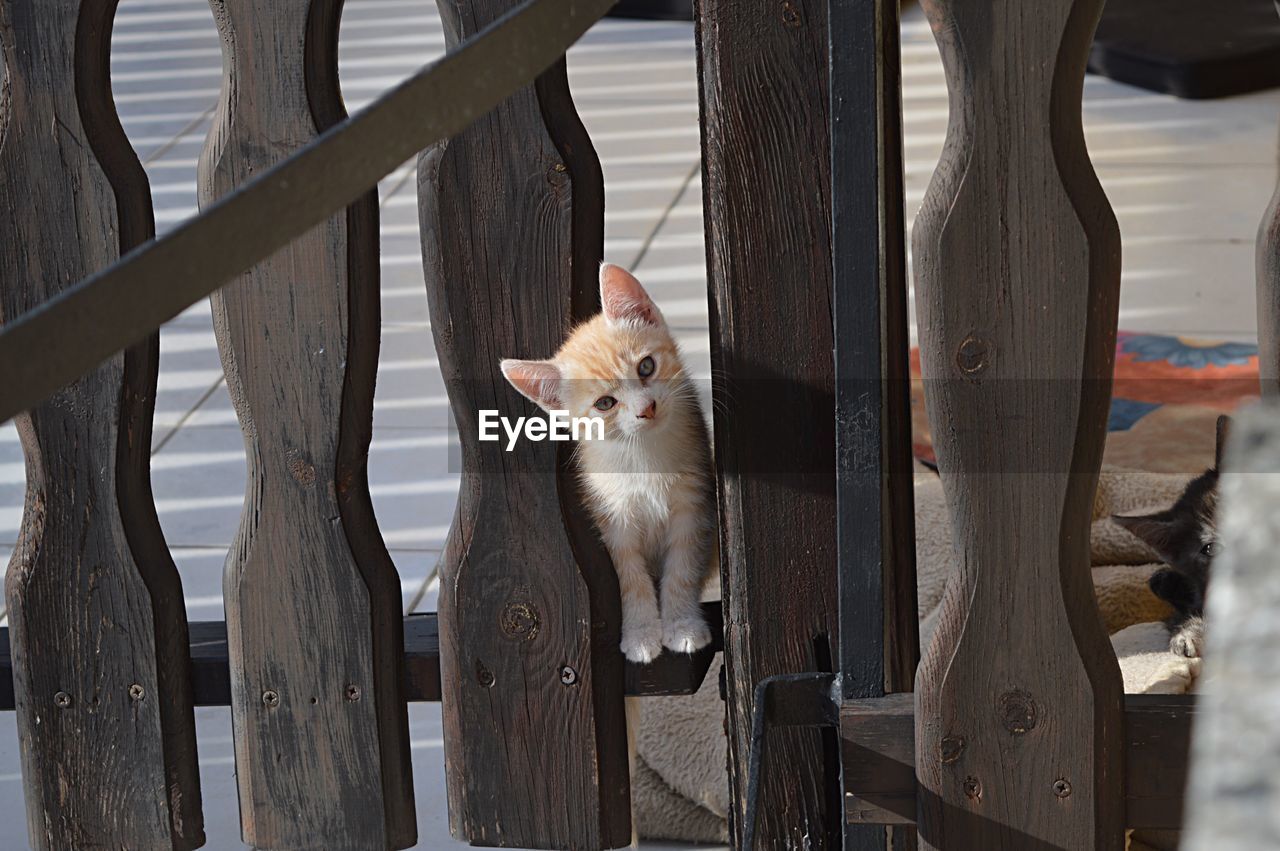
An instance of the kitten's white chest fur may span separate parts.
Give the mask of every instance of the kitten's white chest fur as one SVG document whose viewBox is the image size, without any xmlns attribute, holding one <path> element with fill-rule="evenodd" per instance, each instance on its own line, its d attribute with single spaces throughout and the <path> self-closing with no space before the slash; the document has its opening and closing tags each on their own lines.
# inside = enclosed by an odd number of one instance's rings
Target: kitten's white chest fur
<svg viewBox="0 0 1280 851">
<path fill-rule="evenodd" d="M 623 651 L 634 661 L 650 662 L 665 646 L 679 652 L 691 652 L 705 645 L 710 637 L 700 611 L 699 594 L 714 552 L 714 507 L 711 503 L 709 452 L 697 405 L 672 413 L 678 418 L 662 432 L 635 441 L 580 444 L 578 462 L 592 514 L 618 571 L 623 599 Z M 658 579 L 658 595 L 653 594 L 652 578 Z"/>
</svg>

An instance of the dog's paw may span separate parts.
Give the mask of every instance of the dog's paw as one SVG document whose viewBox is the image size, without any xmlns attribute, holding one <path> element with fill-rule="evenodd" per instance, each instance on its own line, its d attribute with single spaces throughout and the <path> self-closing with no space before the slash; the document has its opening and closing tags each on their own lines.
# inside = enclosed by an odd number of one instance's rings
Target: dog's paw
<svg viewBox="0 0 1280 851">
<path fill-rule="evenodd" d="M 662 632 L 661 623 L 656 619 L 646 619 L 636 622 L 624 623 L 622 633 L 621 649 L 625 657 L 630 661 L 642 664 L 649 664 L 662 653 Z"/>
<path fill-rule="evenodd" d="M 1199 618 L 1191 618 L 1183 625 L 1172 632 L 1169 646 L 1172 653 L 1189 658 L 1201 658 L 1204 642 L 1204 636 L 1203 621 Z"/>
<path fill-rule="evenodd" d="M 702 618 L 697 616 L 677 619 L 669 623 L 664 624 L 663 637 L 663 644 L 668 648 L 677 653 L 693 653 L 708 645 L 711 640 L 710 629 Z"/>
</svg>

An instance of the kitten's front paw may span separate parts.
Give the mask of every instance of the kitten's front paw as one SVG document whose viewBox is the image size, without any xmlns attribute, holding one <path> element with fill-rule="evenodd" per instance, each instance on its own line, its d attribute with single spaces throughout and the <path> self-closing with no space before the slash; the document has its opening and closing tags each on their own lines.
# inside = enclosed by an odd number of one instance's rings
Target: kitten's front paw
<svg viewBox="0 0 1280 851">
<path fill-rule="evenodd" d="M 1203 621 L 1198 618 L 1193 618 L 1172 633 L 1170 641 L 1170 651 L 1176 655 L 1192 658 L 1200 658 L 1204 640 Z"/>
<path fill-rule="evenodd" d="M 661 623 L 656 619 L 623 625 L 621 647 L 624 656 L 630 661 L 642 664 L 649 664 L 662 653 L 662 636 Z"/>
<path fill-rule="evenodd" d="M 663 636 L 663 644 L 668 648 L 677 653 L 693 653 L 709 644 L 711 640 L 710 630 L 706 623 L 699 617 L 688 617 L 678 619 L 664 625 Z"/>
</svg>

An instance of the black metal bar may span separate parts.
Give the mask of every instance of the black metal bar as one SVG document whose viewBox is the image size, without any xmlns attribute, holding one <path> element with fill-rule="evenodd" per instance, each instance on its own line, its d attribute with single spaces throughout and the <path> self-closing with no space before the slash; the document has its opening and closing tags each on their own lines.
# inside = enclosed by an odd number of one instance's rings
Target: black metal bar
<svg viewBox="0 0 1280 851">
<path fill-rule="evenodd" d="M 336 126 L 312 144 L 162 239 L 147 243 L 107 269 L 83 281 L 33 311 L 15 319 L 0 336 L 0 422 L 26 410 L 116 352 L 144 338 L 181 311 L 346 206 L 423 148 L 456 134 L 557 61 L 578 38 L 613 5 L 614 0 L 529 0 L 347 121 Z"/>
<path fill-rule="evenodd" d="M 843 699 L 878 697 L 884 694 L 883 486 L 884 464 L 881 404 L 883 351 L 880 218 L 880 158 L 875 14 L 882 0 L 834 0 L 829 4 L 831 34 L 833 297 L 835 331 L 838 573 L 841 612 L 838 665 Z"/>
<path fill-rule="evenodd" d="M 829 4 L 831 99 L 833 314 L 835 324 L 837 545 L 840 624 L 838 669 L 841 700 L 881 697 L 888 691 L 909 691 L 919 653 L 915 600 L 914 530 L 911 461 L 901 123 L 898 1 L 894 0 L 832 0 Z M 888 846 L 884 828 L 853 825 L 845 827 L 845 851 L 880 851 Z"/>
<path fill-rule="evenodd" d="M 913 533 L 910 467 L 910 426 L 897 25 L 897 3 L 890 0 L 832 0 L 831 15 L 834 303 L 836 380 L 838 543 L 841 606 L 840 668 L 843 698 L 880 697 L 889 681 L 909 676 L 914 666 L 898 663 L 894 655 L 917 656 L 913 648 L 890 648 L 890 670 L 886 671 L 884 647 L 887 625 L 894 638 L 915 634 Z M 909 587 L 912 600 L 909 630 L 891 622 L 900 589 Z"/>
<path fill-rule="evenodd" d="M 713 635 L 712 643 L 697 653 L 686 655 L 667 652 L 646 666 L 628 662 L 625 668 L 625 692 L 632 696 L 690 695 L 699 689 L 715 655 L 724 646 L 720 603 L 704 603 L 704 613 Z M 221 621 L 198 621 L 189 623 L 190 656 L 194 704 L 198 706 L 226 706 L 231 703 L 226 624 Z M 435 612 L 404 616 L 405 674 L 406 699 L 410 701 L 434 702 L 441 700 L 437 620 Z M 8 627 L 0 629 L 0 711 L 13 710 L 15 697 L 12 675 L 12 660 Z"/>
</svg>

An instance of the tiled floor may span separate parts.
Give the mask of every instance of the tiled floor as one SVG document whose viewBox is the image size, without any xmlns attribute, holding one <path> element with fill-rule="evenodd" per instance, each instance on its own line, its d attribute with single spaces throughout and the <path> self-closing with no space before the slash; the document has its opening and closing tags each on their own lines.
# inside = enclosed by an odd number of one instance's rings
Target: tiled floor
<svg viewBox="0 0 1280 851">
<path fill-rule="evenodd" d="M 1128 329 L 1236 338 L 1253 337 L 1253 239 L 1275 182 L 1280 92 L 1213 102 L 1182 102 L 1090 77 L 1085 84 L 1085 126 L 1094 161 L 1120 220 L 1125 242 L 1121 326 Z M 605 20 L 570 52 L 570 76 L 577 103 L 604 164 L 607 190 L 607 258 L 634 268 L 655 294 L 701 376 L 709 373 L 693 33 L 690 24 Z M 458 481 L 446 462 L 448 408 L 430 337 L 417 236 L 416 180 L 410 163 L 381 183 L 383 336 L 369 474 L 378 518 L 402 577 L 406 607 L 434 609 L 435 590 L 425 584 L 452 515 Z M 236 527 L 244 489 L 243 444 L 222 378 L 207 304 L 201 303 L 164 328 L 152 475 L 162 524 L 180 567 L 192 619 L 221 618 L 221 564 Z M 194 170 L 218 91 L 221 70 L 218 38 L 206 0 L 121 0 L 114 38 L 113 79 L 122 121 L 149 172 L 160 231 L 195 213 Z M 437 15 L 427 0 L 348 0 L 342 32 L 340 72 L 349 107 L 354 112 L 444 49 Z M 947 118 L 946 92 L 936 48 L 917 9 L 904 24 L 904 89 L 909 220 L 915 213 L 941 149 Z M 239 848 L 229 718 L 225 708 L 198 711 L 204 801 L 210 850 Z M 446 827 L 438 705 L 410 707 L 421 848 L 453 847 Z M 0 851 L 25 847 L 17 750 L 11 714 L 0 715 L 0 816 L 10 827 L 0 833 Z M 24 466 L 12 426 L 0 429 L 0 556 L 12 545 L 21 514 Z"/>
</svg>

